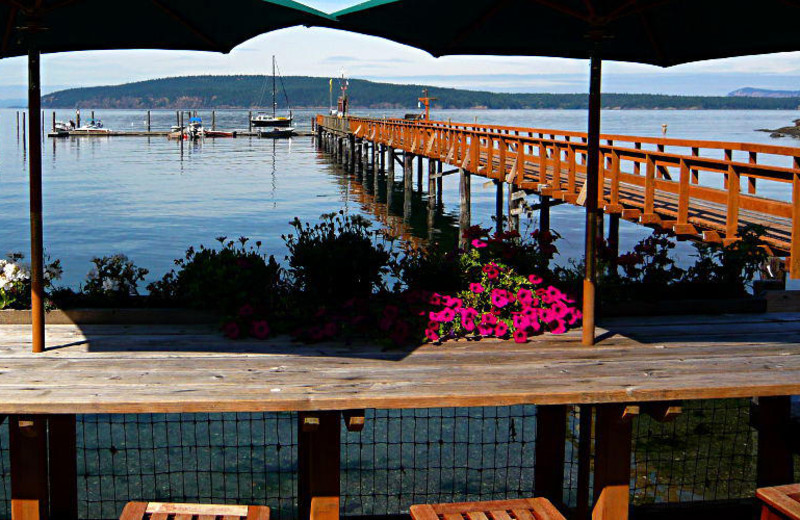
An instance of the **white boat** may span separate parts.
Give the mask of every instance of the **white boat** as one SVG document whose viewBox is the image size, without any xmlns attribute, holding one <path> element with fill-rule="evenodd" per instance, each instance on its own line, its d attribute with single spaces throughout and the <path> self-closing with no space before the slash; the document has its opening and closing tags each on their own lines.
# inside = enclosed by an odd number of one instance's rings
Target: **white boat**
<svg viewBox="0 0 800 520">
<path fill-rule="evenodd" d="M 276 128 L 281 128 L 292 127 L 293 121 L 293 116 L 292 111 L 287 108 L 287 116 L 277 116 L 277 102 L 276 95 L 277 91 L 276 78 L 276 64 L 275 55 L 272 58 L 272 112 L 259 112 L 251 118 L 251 124 L 255 129 L 267 128 L 271 129 Z M 288 108 L 288 98 L 284 86 L 283 90 Z"/>
<path fill-rule="evenodd" d="M 111 129 L 105 128 L 101 120 L 93 120 L 88 123 L 72 131 L 73 134 L 98 134 L 100 135 L 109 134 L 113 131 Z"/>
<path fill-rule="evenodd" d="M 200 117 L 192 117 L 186 126 L 182 127 L 177 125 L 173 125 L 168 136 L 169 139 L 184 139 L 195 140 L 205 137 L 205 131 Z"/>
<path fill-rule="evenodd" d="M 260 138 L 270 138 L 274 139 L 279 138 L 288 138 L 294 136 L 295 127 L 274 127 L 270 128 L 258 128 L 257 133 Z"/>
</svg>

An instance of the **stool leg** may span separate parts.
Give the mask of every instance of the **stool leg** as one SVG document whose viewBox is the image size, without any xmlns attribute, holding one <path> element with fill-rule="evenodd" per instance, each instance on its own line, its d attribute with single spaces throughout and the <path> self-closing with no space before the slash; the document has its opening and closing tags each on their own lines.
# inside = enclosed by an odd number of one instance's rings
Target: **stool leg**
<svg viewBox="0 0 800 520">
<path fill-rule="evenodd" d="M 595 504 L 592 515 L 592 520 L 627 520 L 629 513 L 630 485 L 630 463 L 632 440 L 632 428 L 630 420 L 623 417 L 626 405 L 616 404 L 597 405 L 596 420 L 594 489 Z"/>
</svg>

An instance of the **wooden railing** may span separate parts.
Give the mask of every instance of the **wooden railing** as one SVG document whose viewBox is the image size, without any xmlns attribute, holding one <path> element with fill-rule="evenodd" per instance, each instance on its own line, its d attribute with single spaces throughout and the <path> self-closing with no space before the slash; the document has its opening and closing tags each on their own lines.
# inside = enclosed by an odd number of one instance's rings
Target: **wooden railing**
<svg viewBox="0 0 800 520">
<path fill-rule="evenodd" d="M 800 276 L 800 148 L 757 144 L 611 135 L 601 135 L 601 156 L 599 205 L 605 211 L 642 224 L 662 227 L 681 235 L 695 236 L 709 242 L 733 242 L 744 224 L 763 224 L 767 229 L 765 241 L 777 256 L 790 256 L 789 270 L 793 278 Z M 358 138 L 366 139 L 414 154 L 441 160 L 475 174 L 516 184 L 521 188 L 576 204 L 582 204 L 587 157 L 586 134 L 581 132 L 434 121 L 409 121 L 397 119 L 374 119 L 353 117 L 342 119 L 319 116 L 317 123 L 325 127 L 335 123 L 340 131 L 348 130 Z M 768 196 L 760 196 L 759 189 L 766 183 L 770 187 Z"/>
</svg>

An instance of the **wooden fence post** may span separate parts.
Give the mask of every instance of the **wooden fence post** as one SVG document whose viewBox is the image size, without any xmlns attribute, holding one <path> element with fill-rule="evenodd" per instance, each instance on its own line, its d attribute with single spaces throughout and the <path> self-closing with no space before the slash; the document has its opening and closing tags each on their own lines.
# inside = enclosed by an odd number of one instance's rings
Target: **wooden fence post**
<svg viewBox="0 0 800 520">
<path fill-rule="evenodd" d="M 303 412 L 298 415 L 298 495 L 299 519 L 310 518 L 311 504 L 314 497 L 340 497 L 340 459 L 341 411 L 323 411 L 321 412 Z"/>
</svg>

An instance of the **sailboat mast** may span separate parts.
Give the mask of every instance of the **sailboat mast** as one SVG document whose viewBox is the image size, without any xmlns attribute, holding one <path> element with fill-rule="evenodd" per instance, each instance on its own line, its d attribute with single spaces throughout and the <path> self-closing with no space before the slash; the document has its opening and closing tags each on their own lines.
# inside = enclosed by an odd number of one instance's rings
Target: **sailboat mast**
<svg viewBox="0 0 800 520">
<path fill-rule="evenodd" d="M 272 59 L 272 106 L 273 118 L 277 117 L 276 116 L 276 72 L 275 57 L 273 54 Z"/>
</svg>

